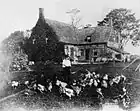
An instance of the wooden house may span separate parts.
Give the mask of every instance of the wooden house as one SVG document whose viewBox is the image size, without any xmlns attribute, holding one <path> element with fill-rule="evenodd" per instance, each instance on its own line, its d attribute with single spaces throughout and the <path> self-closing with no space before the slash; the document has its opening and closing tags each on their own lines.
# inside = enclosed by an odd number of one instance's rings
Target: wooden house
<svg viewBox="0 0 140 111">
<path fill-rule="evenodd" d="M 50 27 L 56 35 L 56 37 L 54 38 L 50 36 L 48 36 L 47 40 L 51 39 L 54 40 L 63 45 L 63 49 L 62 49 L 57 52 L 69 55 L 73 60 L 73 63 L 77 64 L 78 63 L 96 63 L 106 59 L 116 58 L 116 59 L 121 61 L 123 59 L 123 55 L 128 54 L 122 50 L 121 49 L 119 46 L 120 46 L 120 37 L 119 33 L 112 29 L 114 28 L 105 26 L 91 27 L 87 27 L 80 29 L 76 29 L 76 31 L 74 30 L 70 24 L 68 24 L 60 22 L 54 20 L 50 20 L 45 18 L 43 13 L 44 9 L 40 8 L 39 9 L 39 17 L 34 29 L 38 26 L 41 28 L 37 30 L 44 30 L 43 27 L 44 24 Z M 41 32 L 41 36 L 46 36 L 42 34 L 44 34 L 45 33 Z M 50 33 L 49 30 L 45 34 L 49 34 Z M 36 30 L 34 30 L 33 29 L 33 33 L 36 33 Z M 101 60 L 98 59 L 100 58 Z"/>
<path fill-rule="evenodd" d="M 105 26 L 101 26 L 99 27 L 91 27 L 85 28 L 78 30 L 79 32 L 79 38 L 83 38 L 84 39 L 80 40 L 78 44 L 70 43 L 66 43 L 65 47 L 66 51 L 64 52 L 71 56 L 69 57 L 74 57 L 78 64 L 79 63 L 95 63 L 104 62 L 110 60 L 123 61 L 127 55 L 129 55 L 130 54 L 124 51 L 120 48 L 120 34 L 114 30 L 113 29 L 113 28 Z"/>
</svg>

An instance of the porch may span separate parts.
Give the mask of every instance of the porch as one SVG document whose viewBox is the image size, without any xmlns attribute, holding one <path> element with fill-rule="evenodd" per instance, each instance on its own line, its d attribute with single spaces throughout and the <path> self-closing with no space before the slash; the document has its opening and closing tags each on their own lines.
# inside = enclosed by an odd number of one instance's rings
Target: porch
<svg viewBox="0 0 140 111">
<path fill-rule="evenodd" d="M 89 44 L 66 44 L 64 48 L 65 48 L 65 54 L 69 56 L 73 61 L 72 60 L 72 64 L 103 64 L 104 62 L 104 60 L 99 62 L 100 61 L 96 61 L 96 59 L 100 57 L 104 54 L 106 53 L 106 43 L 89 43 L 91 44 L 87 43 Z"/>
</svg>

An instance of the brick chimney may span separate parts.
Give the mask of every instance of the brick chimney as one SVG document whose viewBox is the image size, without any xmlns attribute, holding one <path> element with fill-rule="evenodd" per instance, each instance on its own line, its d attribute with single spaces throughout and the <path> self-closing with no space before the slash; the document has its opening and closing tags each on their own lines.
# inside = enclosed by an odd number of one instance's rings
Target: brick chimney
<svg viewBox="0 0 140 111">
<path fill-rule="evenodd" d="M 39 8 L 39 18 L 44 18 L 44 8 Z"/>
</svg>

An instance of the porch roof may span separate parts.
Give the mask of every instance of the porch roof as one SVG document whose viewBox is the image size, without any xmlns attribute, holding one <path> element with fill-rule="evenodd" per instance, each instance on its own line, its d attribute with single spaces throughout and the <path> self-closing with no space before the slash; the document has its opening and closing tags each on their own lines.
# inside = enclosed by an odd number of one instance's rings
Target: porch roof
<svg viewBox="0 0 140 111">
<path fill-rule="evenodd" d="M 65 45 L 70 45 L 79 46 L 92 45 L 107 44 L 107 42 L 90 42 L 92 43 L 83 42 L 78 44 L 72 43 L 60 42 L 63 43 Z"/>
<path fill-rule="evenodd" d="M 112 47 L 106 46 L 109 48 L 119 53 L 126 54 L 131 54 L 127 52 L 122 50 L 123 49 L 119 49 Z"/>
</svg>

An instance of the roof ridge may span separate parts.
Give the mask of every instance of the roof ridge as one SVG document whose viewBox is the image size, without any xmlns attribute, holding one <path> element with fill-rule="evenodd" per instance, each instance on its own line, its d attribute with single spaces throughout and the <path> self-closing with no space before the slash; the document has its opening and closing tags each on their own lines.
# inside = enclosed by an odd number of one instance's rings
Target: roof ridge
<svg viewBox="0 0 140 111">
<path fill-rule="evenodd" d="M 70 26 L 71 28 L 71 25 L 67 23 L 55 20 L 51 19 L 45 18 L 46 21 L 51 21 L 56 23 L 60 23 L 62 26 L 62 24 L 66 26 Z"/>
</svg>

